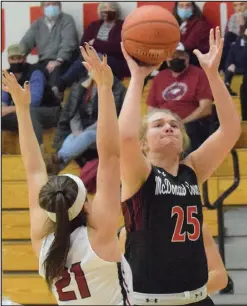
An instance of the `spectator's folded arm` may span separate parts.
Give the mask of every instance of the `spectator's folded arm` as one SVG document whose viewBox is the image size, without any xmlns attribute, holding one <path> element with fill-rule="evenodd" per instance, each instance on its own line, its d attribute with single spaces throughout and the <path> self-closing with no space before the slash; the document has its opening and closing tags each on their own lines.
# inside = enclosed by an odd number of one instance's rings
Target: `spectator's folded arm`
<svg viewBox="0 0 247 306">
<path fill-rule="evenodd" d="M 85 42 L 89 42 L 90 40 L 95 39 L 95 28 L 97 27 L 98 21 L 94 22 L 92 22 L 85 30 L 83 35 L 81 39 L 80 46 L 84 46 Z"/>
<path fill-rule="evenodd" d="M 72 53 L 77 48 L 79 47 L 78 44 L 76 29 L 75 24 L 73 18 L 68 16 L 64 23 L 63 28 L 61 32 L 61 36 L 62 38 L 59 50 L 57 55 L 57 59 L 60 59 L 64 61 L 68 61 L 71 59 Z"/>
<path fill-rule="evenodd" d="M 183 120 L 184 123 L 188 123 L 194 121 L 208 116 L 211 115 L 212 111 L 212 100 L 207 99 L 203 99 L 199 101 L 199 106 L 189 115 L 185 118 Z"/>
<path fill-rule="evenodd" d="M 98 53 L 107 54 L 108 56 L 112 55 L 113 57 L 114 55 L 120 57 L 122 56 L 121 46 L 120 44 L 121 40 L 115 40 L 115 39 L 111 41 L 103 41 L 99 39 L 96 38 L 94 42 L 93 47 L 96 49 Z"/>
</svg>

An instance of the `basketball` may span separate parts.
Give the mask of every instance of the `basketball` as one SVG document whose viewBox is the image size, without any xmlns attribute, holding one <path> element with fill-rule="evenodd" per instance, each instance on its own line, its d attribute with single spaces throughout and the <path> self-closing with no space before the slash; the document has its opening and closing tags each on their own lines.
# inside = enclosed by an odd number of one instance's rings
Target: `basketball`
<svg viewBox="0 0 247 306">
<path fill-rule="evenodd" d="M 122 42 L 127 52 L 135 59 L 143 63 L 150 65 L 157 65 L 165 60 L 173 54 L 180 40 L 180 29 L 178 23 L 173 15 L 166 9 L 156 5 L 147 5 L 136 9 L 127 16 L 123 25 L 122 32 Z"/>
</svg>

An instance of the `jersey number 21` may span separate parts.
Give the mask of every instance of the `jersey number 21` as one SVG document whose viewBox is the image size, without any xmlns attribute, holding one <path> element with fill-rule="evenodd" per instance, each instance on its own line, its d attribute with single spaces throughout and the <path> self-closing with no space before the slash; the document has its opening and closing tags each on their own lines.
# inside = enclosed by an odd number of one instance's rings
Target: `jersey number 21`
<svg viewBox="0 0 247 306">
<path fill-rule="evenodd" d="M 76 294 L 73 290 L 65 292 L 64 293 L 63 289 L 70 285 L 71 279 L 71 274 L 74 274 L 74 277 L 80 293 L 81 299 L 87 298 L 91 296 L 85 277 L 84 273 L 81 268 L 80 262 L 73 264 L 70 269 L 69 271 L 68 268 L 65 268 L 62 278 L 55 283 L 55 287 L 56 287 L 60 302 L 61 301 L 66 301 L 77 300 Z"/>
</svg>

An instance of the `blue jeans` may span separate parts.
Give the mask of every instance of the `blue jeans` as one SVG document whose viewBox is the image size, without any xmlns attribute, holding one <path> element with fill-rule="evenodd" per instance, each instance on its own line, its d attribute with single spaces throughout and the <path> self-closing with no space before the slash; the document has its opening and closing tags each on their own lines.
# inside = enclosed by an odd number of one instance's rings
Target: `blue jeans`
<svg viewBox="0 0 247 306">
<path fill-rule="evenodd" d="M 76 135 L 70 134 L 64 141 L 62 146 L 60 150 L 58 151 L 57 156 L 62 159 L 65 164 L 67 164 L 72 160 L 78 157 L 86 151 L 91 146 L 96 143 L 96 128 L 94 129 L 90 129 L 82 131 L 80 134 Z"/>
</svg>

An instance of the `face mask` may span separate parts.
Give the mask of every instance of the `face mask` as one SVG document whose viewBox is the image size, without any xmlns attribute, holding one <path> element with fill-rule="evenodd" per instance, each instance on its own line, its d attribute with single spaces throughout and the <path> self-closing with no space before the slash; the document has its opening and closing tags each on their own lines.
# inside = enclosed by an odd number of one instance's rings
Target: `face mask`
<svg viewBox="0 0 247 306">
<path fill-rule="evenodd" d="M 108 21 L 112 21 L 116 19 L 116 12 L 114 11 L 104 11 L 100 14 L 102 15 L 102 19 Z"/>
<path fill-rule="evenodd" d="M 56 5 L 48 5 L 50 6 L 46 6 L 44 9 L 44 13 L 47 18 L 53 18 L 58 16 L 60 12 L 60 8 Z"/>
<path fill-rule="evenodd" d="M 168 67 L 173 71 L 178 73 L 183 71 L 186 67 L 185 63 L 185 59 L 182 59 L 176 58 L 170 61 L 169 62 L 170 66 Z"/>
<path fill-rule="evenodd" d="M 177 8 L 177 13 L 179 17 L 183 20 L 187 20 L 191 17 L 193 13 L 191 8 L 186 9 L 182 8 L 177 7 L 179 8 Z"/>
<path fill-rule="evenodd" d="M 11 64 L 10 65 L 10 71 L 13 73 L 22 73 L 24 70 L 24 63 L 13 63 Z"/>
</svg>

